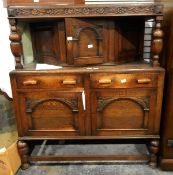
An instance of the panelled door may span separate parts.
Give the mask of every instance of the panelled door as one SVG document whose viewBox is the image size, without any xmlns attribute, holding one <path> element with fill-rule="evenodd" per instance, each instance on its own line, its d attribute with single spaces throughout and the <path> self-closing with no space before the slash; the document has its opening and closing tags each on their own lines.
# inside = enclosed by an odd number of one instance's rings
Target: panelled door
<svg viewBox="0 0 173 175">
<path fill-rule="evenodd" d="M 156 93 L 154 89 L 108 89 L 100 90 L 93 90 L 91 95 L 92 101 L 91 111 L 92 119 L 92 135 L 101 136 L 130 136 L 141 135 L 152 134 L 154 125 L 155 110 L 156 98 Z"/>
<path fill-rule="evenodd" d="M 110 43 L 112 39 L 110 33 L 113 31 L 110 29 L 113 29 L 114 25 L 113 21 L 109 19 L 90 19 L 70 18 L 66 18 L 65 21 L 66 25 L 66 29 L 67 53 L 68 63 L 71 64 L 79 65 L 92 64 L 102 63 L 106 62 L 109 56 L 108 54 L 109 46 L 111 46 L 112 45 L 108 43 Z"/>
<path fill-rule="evenodd" d="M 29 136 L 75 136 L 84 135 L 84 116 L 82 102 L 82 97 L 81 92 L 61 91 L 55 91 L 47 90 L 49 91 L 41 90 L 38 91 L 34 90 L 33 91 L 19 92 L 19 98 L 18 105 L 22 107 L 19 110 L 20 120 L 23 130 L 24 135 Z"/>
</svg>

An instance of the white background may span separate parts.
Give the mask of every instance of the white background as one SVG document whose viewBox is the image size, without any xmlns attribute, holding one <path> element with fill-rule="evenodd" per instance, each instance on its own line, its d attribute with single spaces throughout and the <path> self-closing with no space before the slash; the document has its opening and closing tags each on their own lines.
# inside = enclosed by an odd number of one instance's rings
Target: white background
<svg viewBox="0 0 173 175">
<path fill-rule="evenodd" d="M 14 58 L 11 52 L 10 47 L 10 43 L 9 38 L 10 30 L 9 23 L 7 17 L 7 9 L 3 7 L 3 3 L 2 0 L 0 0 L 0 88 L 4 91 L 11 97 L 12 97 L 11 93 L 11 89 L 9 76 L 9 72 L 15 68 Z"/>
</svg>

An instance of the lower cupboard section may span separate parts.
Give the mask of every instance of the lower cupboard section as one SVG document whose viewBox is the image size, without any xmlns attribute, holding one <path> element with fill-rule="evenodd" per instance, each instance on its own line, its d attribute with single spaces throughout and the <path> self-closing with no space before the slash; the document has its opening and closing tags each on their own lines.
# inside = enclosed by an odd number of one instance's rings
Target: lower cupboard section
<svg viewBox="0 0 173 175">
<path fill-rule="evenodd" d="M 75 160 L 144 160 L 149 161 L 149 165 L 153 167 L 157 167 L 157 154 L 159 150 L 160 139 L 159 135 L 162 98 L 164 74 L 163 70 L 159 69 L 152 73 L 145 72 L 144 75 L 141 70 L 133 73 L 113 74 L 107 73 L 101 74 L 93 73 L 92 75 L 86 72 L 80 74 L 78 73 L 72 75 L 53 72 L 48 73 L 44 71 L 39 73 L 35 72 L 11 72 L 11 81 L 13 92 L 19 139 L 18 144 L 18 148 L 22 163 L 22 168 L 25 169 L 29 167 L 29 161 Z M 103 154 L 104 150 L 100 150 L 101 155 L 72 155 L 73 151 L 66 155 L 41 155 L 33 156 L 31 153 L 32 148 L 36 146 L 38 142 L 43 141 L 43 146 L 49 140 L 54 141 L 58 145 L 70 140 L 87 141 L 91 143 L 102 138 L 101 144 L 105 144 L 112 140 L 121 141 L 128 140 L 133 144 L 138 140 L 144 140 L 145 145 L 149 145 L 149 151 L 147 155 L 117 155 Z M 109 151 L 109 147 L 103 147 L 107 154 Z"/>
<path fill-rule="evenodd" d="M 18 109 L 19 114 L 17 118 L 21 126 L 21 132 L 19 129 L 19 137 L 26 136 L 31 136 L 35 137 L 39 136 L 52 137 L 83 137 L 87 136 L 94 137 L 111 137 L 115 138 L 119 136 L 129 137 L 150 136 L 155 134 L 159 136 L 156 124 L 159 119 L 156 114 L 156 101 L 157 94 L 155 89 L 144 89 L 116 89 L 102 90 L 92 89 L 90 95 L 90 104 L 91 112 L 84 108 L 84 100 L 83 90 L 73 92 L 71 91 L 44 91 L 46 90 L 21 92 L 18 93 L 17 104 L 22 107 Z M 86 122 L 88 118 L 91 123 L 89 127 L 91 130 L 91 135 L 87 135 Z"/>
</svg>

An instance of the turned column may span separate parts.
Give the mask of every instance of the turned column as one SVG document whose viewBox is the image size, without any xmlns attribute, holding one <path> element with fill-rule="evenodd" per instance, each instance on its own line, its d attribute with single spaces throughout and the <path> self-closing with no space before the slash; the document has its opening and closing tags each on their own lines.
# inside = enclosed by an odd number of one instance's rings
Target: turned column
<svg viewBox="0 0 173 175">
<path fill-rule="evenodd" d="M 157 162 L 158 162 L 157 158 L 157 154 L 159 151 L 160 145 L 160 141 L 158 140 L 152 140 L 150 141 L 149 150 L 151 155 L 150 156 L 149 166 L 151 166 L 153 168 L 157 167 Z"/>
<path fill-rule="evenodd" d="M 29 152 L 29 149 L 27 143 L 23 141 L 18 141 L 17 146 L 18 150 L 21 160 L 21 167 L 23 170 L 29 168 L 30 164 L 29 163 L 29 154 L 28 156 Z"/>
<path fill-rule="evenodd" d="M 16 19 L 9 19 L 9 22 L 11 26 L 11 33 L 9 37 L 10 41 L 11 41 L 10 45 L 11 51 L 15 58 L 16 65 L 15 66 L 16 69 L 22 69 L 23 67 L 21 63 L 22 54 L 22 50 L 21 37 L 17 31 L 17 28 Z"/>
<path fill-rule="evenodd" d="M 161 50 L 162 52 L 163 44 L 163 36 L 162 25 L 163 17 L 161 16 L 157 16 L 156 18 L 156 22 L 154 31 L 153 32 L 152 47 L 152 53 L 153 63 L 153 67 L 159 67 L 160 65 L 159 61 Z"/>
</svg>

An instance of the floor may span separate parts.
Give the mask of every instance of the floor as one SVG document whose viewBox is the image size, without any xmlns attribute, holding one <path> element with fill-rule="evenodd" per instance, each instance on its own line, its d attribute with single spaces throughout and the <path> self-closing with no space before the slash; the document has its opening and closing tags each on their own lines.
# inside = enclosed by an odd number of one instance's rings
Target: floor
<svg viewBox="0 0 173 175">
<path fill-rule="evenodd" d="M 109 161 L 105 162 L 88 162 L 54 162 L 50 164 L 46 163 L 35 163 L 31 164 L 30 168 L 26 170 L 19 169 L 16 175 L 173 175 L 173 172 L 165 172 L 158 169 L 152 169 L 147 165 L 143 163 L 139 163 L 133 162 L 133 163 Z M 0 148 L 4 146 L 8 147 L 12 143 L 17 139 L 17 135 L 15 122 L 14 117 L 14 112 L 12 106 L 12 102 L 10 102 L 0 95 Z M 113 155 L 114 145 L 109 144 L 109 148 L 107 144 L 94 146 L 96 145 L 91 145 L 90 149 L 87 145 L 82 146 L 78 145 L 69 145 L 65 146 L 64 143 L 59 143 L 56 145 L 48 145 L 40 151 L 40 147 L 35 147 L 33 154 L 62 154 L 75 153 L 76 149 L 81 154 L 85 153 L 90 154 L 96 154 L 97 150 L 100 150 L 104 155 L 104 151 L 105 152 Z M 119 152 L 119 154 L 126 154 L 126 151 L 131 152 L 137 152 L 144 153 L 145 149 L 144 145 L 133 146 L 135 145 L 125 145 L 123 148 L 121 145 L 117 145 L 117 149 Z"/>
<path fill-rule="evenodd" d="M 17 174 L 18 175 L 173 175 L 173 172 L 164 172 L 158 169 L 152 169 L 146 165 L 132 165 L 113 163 L 98 164 L 94 163 L 90 164 L 84 163 L 72 164 L 68 163 L 70 164 L 55 164 L 50 166 L 46 165 L 32 165 L 28 170 L 22 171 L 24 170 L 19 170 Z"/>
</svg>

